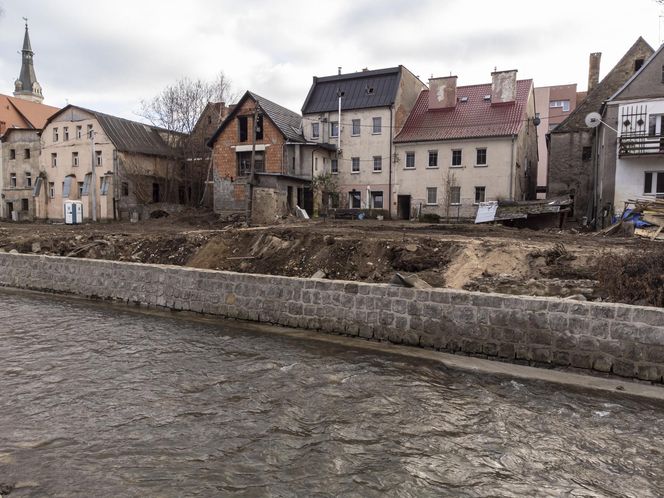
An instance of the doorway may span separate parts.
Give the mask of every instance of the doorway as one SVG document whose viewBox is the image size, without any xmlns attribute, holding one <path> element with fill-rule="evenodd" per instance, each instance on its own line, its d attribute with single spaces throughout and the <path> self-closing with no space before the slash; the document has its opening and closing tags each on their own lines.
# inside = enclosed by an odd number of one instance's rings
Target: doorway
<svg viewBox="0 0 664 498">
<path fill-rule="evenodd" d="M 411 195 L 397 195 L 397 215 L 399 219 L 405 220 L 409 220 L 411 212 Z"/>
</svg>

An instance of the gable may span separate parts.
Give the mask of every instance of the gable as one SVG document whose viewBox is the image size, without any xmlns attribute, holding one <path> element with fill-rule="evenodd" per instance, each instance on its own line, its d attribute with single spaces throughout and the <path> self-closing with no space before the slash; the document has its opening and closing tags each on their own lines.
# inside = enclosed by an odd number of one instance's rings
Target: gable
<svg viewBox="0 0 664 498">
<path fill-rule="evenodd" d="M 551 131 L 552 134 L 587 130 L 585 123 L 585 116 L 591 112 L 599 112 L 603 103 L 611 97 L 635 72 L 635 61 L 639 59 L 648 59 L 655 52 L 643 38 L 639 38 L 621 59 L 576 108 L 564 121 Z"/>
<path fill-rule="evenodd" d="M 630 80 L 613 96 L 611 100 L 628 100 L 642 98 L 659 98 L 664 97 L 664 45 L 658 49 L 658 50 Z"/>
</svg>

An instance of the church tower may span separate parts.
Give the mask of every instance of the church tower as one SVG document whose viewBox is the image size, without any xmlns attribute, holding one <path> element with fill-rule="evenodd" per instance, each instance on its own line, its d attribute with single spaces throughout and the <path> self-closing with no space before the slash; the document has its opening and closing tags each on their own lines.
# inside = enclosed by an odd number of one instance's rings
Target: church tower
<svg viewBox="0 0 664 498">
<path fill-rule="evenodd" d="M 28 29 L 27 19 L 24 18 L 25 22 L 25 32 L 22 51 L 22 64 L 19 78 L 15 82 L 15 87 L 14 96 L 22 99 L 40 103 L 43 101 L 42 89 L 36 78 L 33 63 L 33 53 L 31 46 Z"/>
</svg>

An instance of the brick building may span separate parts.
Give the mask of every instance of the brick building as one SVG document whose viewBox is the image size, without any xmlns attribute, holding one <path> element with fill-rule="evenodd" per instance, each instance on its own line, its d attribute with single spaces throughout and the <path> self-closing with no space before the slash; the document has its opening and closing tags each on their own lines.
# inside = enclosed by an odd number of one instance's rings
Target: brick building
<svg viewBox="0 0 664 498">
<path fill-rule="evenodd" d="M 596 207 L 601 210 L 611 208 L 609 200 L 602 200 L 603 205 L 599 205 L 600 201 L 593 188 L 595 172 L 594 166 L 598 151 L 596 130 L 586 127 L 585 118 L 590 112 L 600 112 L 603 103 L 613 95 L 643 64 L 654 52 L 653 48 L 640 36 L 633 45 L 609 73 L 599 83 L 599 54 L 591 54 L 591 65 L 588 95 L 567 118 L 550 132 L 548 168 L 548 198 L 568 194 L 574 198 L 572 219 L 581 220 L 585 217 L 589 222 L 594 224 Z"/>
<path fill-rule="evenodd" d="M 311 188 L 313 153 L 318 144 L 307 143 L 302 133 L 302 119 L 300 115 L 248 90 L 207 143 L 212 149 L 212 159 L 214 178 L 214 211 L 224 216 L 246 213 L 249 191 L 253 191 L 251 219 L 255 223 L 272 222 L 277 218 L 294 212 L 296 204 L 311 213 L 313 208 Z M 251 160 L 253 144 L 254 116 L 256 116 L 254 179 L 250 187 Z"/>
</svg>

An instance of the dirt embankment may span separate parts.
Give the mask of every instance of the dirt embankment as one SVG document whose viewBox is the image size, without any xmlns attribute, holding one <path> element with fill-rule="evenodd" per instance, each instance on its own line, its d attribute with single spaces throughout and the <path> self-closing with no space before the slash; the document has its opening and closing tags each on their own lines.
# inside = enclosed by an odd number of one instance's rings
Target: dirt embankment
<svg viewBox="0 0 664 498">
<path fill-rule="evenodd" d="M 190 266 L 200 268 L 304 277 L 309 277 L 322 270 L 327 278 L 376 282 L 389 282 L 396 272 L 414 274 L 434 286 L 502 293 L 622 300 L 612 289 L 619 286 L 600 283 L 601 269 L 617 258 L 623 258 L 651 247 L 637 239 L 613 239 L 573 233 L 539 232 L 511 229 L 495 226 L 458 225 L 430 225 L 390 222 L 314 222 L 268 227 L 243 228 L 179 220 L 150 220 L 137 224 L 122 223 L 78 226 L 0 223 L 0 250 L 65 256 Z"/>
</svg>

